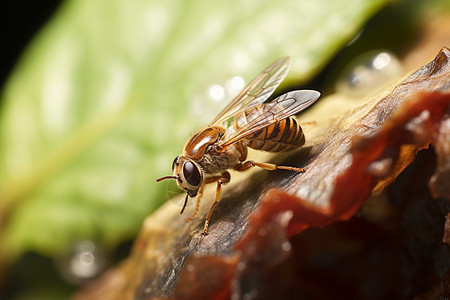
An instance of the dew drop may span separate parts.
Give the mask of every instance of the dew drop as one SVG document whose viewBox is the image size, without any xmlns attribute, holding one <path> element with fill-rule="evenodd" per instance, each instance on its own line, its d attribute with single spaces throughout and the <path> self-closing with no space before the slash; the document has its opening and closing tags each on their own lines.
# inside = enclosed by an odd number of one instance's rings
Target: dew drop
<svg viewBox="0 0 450 300">
<path fill-rule="evenodd" d="M 56 264 L 58 269 L 64 278 L 68 281 L 75 284 L 81 284 L 97 276 L 104 270 L 107 264 L 107 260 L 105 256 L 96 244 L 89 240 L 85 240 L 74 245 L 70 251 L 56 260 Z"/>
<path fill-rule="evenodd" d="M 403 71 L 400 61 L 392 53 L 385 51 L 370 51 L 359 56 L 355 59 L 345 68 L 336 84 L 336 88 L 339 93 L 352 97 L 358 97 L 367 95 L 371 93 L 401 76 Z"/>
</svg>

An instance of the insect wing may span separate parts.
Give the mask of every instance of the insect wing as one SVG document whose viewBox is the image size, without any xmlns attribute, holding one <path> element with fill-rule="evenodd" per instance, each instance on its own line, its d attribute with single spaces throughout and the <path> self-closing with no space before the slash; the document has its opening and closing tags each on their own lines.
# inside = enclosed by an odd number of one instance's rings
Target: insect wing
<svg viewBox="0 0 450 300">
<path fill-rule="evenodd" d="M 249 107 L 260 104 L 270 97 L 270 96 L 283 80 L 286 76 L 290 68 L 290 57 L 282 57 L 273 63 L 260 74 L 230 102 L 212 122 L 210 126 L 218 125 L 229 118 L 239 110 L 242 108 Z"/>
<path fill-rule="evenodd" d="M 278 121 L 282 120 L 298 113 L 311 105 L 320 97 L 320 93 L 318 91 L 310 90 L 298 90 L 284 94 L 268 103 L 260 104 L 260 108 L 256 107 L 254 109 L 261 112 L 261 113 L 245 124 L 241 124 L 246 120 L 245 111 L 249 108 L 247 107 L 240 110 L 234 115 L 233 125 L 230 128 L 231 130 L 227 137 L 220 143 L 220 147 L 226 147 L 237 142 L 254 133 Z M 232 128 L 236 129 L 233 132 Z"/>
</svg>

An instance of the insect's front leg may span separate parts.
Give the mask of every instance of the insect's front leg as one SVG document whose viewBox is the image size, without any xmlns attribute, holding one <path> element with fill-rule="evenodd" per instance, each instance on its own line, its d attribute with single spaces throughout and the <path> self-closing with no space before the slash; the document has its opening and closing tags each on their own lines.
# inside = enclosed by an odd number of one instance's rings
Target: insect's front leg
<svg viewBox="0 0 450 300">
<path fill-rule="evenodd" d="M 200 201 L 203 195 L 204 188 L 207 183 L 205 179 L 205 181 L 201 186 L 197 194 L 196 201 L 196 207 L 194 212 L 190 217 L 186 218 L 186 222 L 188 222 L 192 220 L 196 215 L 199 209 Z"/>
<path fill-rule="evenodd" d="M 185 220 L 188 222 L 193 219 L 196 215 L 199 209 L 200 203 L 200 201 L 203 195 L 204 188 L 206 184 L 214 183 L 215 182 L 221 178 L 221 176 L 212 176 L 204 179 L 204 181 L 199 190 L 197 194 L 196 201 L 196 207 L 194 213 L 189 217 Z"/>
<path fill-rule="evenodd" d="M 304 172 L 304 169 L 302 168 L 293 167 L 289 166 L 279 166 L 274 164 L 268 163 L 264 163 L 256 162 L 252 160 L 249 160 L 245 162 L 237 165 L 235 168 L 238 171 L 244 171 L 256 166 L 267 170 L 274 170 L 278 169 L 294 171 L 299 172 Z"/>
<path fill-rule="evenodd" d="M 205 185 L 217 182 L 222 179 L 224 178 L 224 174 L 226 178 L 226 173 L 228 174 L 228 181 L 226 182 L 229 182 L 230 176 L 228 172 L 223 172 L 225 173 L 221 175 L 213 176 L 205 178 L 204 181 L 197 194 L 196 201 L 196 207 L 194 212 L 191 216 L 186 219 L 187 222 L 191 220 L 195 217 L 198 212 L 201 198 L 202 198 Z"/>
<path fill-rule="evenodd" d="M 221 188 L 222 184 L 227 184 L 230 180 L 230 176 L 229 172 L 225 171 L 219 176 L 210 177 L 216 179 L 213 181 L 217 181 L 217 186 L 213 205 L 212 205 L 206 218 L 203 232 L 203 236 L 208 234 L 208 228 L 211 215 L 217 204 L 220 202 L 221 198 Z"/>
</svg>

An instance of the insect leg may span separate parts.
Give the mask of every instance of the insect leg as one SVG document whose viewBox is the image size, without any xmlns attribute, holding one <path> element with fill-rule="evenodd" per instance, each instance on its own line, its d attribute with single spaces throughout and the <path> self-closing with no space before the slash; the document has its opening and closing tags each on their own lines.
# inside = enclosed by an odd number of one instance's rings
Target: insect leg
<svg viewBox="0 0 450 300">
<path fill-rule="evenodd" d="M 222 184 L 227 184 L 230 180 L 230 176 L 229 172 L 225 171 L 220 177 L 217 181 L 217 185 L 214 202 L 210 209 L 208 214 L 206 218 L 203 232 L 203 236 L 208 234 L 208 228 L 211 215 L 217 204 L 220 202 L 221 198 L 221 188 Z"/>
<path fill-rule="evenodd" d="M 207 183 L 205 181 L 200 188 L 197 194 L 196 205 L 195 211 L 194 212 L 190 217 L 186 218 L 186 222 L 188 222 L 192 220 L 196 215 L 199 209 L 200 201 L 202 197 L 205 184 Z"/>
<path fill-rule="evenodd" d="M 196 207 L 194 213 L 189 217 L 185 220 L 188 222 L 194 218 L 198 212 L 200 205 L 200 201 L 203 195 L 204 188 L 206 184 L 208 184 L 216 182 L 222 178 L 224 176 L 222 175 L 216 175 L 218 176 L 213 176 L 205 178 L 204 181 L 197 194 L 196 201 Z"/>
<path fill-rule="evenodd" d="M 293 167 L 289 166 L 279 166 L 274 164 L 268 163 L 262 163 L 256 162 L 252 160 L 250 160 L 236 166 L 235 169 L 238 171 L 244 171 L 256 166 L 267 170 L 273 170 L 280 169 L 294 171 L 300 172 L 304 172 L 304 169 L 302 168 Z"/>
</svg>

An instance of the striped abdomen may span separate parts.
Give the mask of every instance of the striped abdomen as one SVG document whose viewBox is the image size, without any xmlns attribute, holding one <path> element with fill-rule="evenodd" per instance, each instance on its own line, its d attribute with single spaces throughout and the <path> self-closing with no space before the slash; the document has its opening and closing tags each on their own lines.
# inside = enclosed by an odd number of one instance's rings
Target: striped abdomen
<svg viewBox="0 0 450 300">
<path fill-rule="evenodd" d="M 302 129 L 296 120 L 291 117 L 277 122 L 256 132 L 243 140 L 244 144 L 253 149 L 274 152 L 287 151 L 295 149 L 301 146 L 305 143 L 305 138 Z"/>
</svg>

